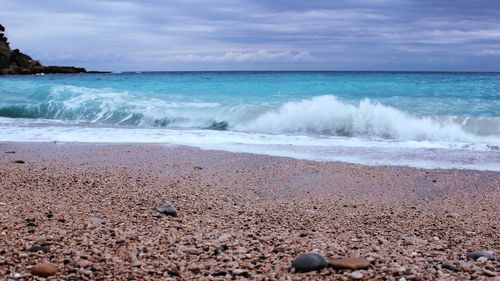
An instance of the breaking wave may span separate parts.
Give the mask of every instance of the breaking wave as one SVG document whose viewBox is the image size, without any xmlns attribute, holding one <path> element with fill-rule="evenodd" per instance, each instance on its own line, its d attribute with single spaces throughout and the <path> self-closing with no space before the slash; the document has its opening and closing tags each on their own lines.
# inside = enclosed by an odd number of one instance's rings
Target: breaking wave
<svg viewBox="0 0 500 281">
<path fill-rule="evenodd" d="M 224 104 L 199 100 L 186 101 L 183 97 L 166 99 L 159 94 L 146 93 L 142 94 L 115 91 L 110 89 L 96 89 L 72 86 L 52 86 L 46 94 L 37 100 L 10 102 L 0 104 L 0 117 L 48 119 L 118 126 L 153 127 L 224 130 L 277 134 L 300 134 L 350 137 L 404 141 L 418 141 L 480 143 L 495 145 L 500 145 L 500 117 L 415 116 L 395 108 L 366 99 L 353 103 L 343 101 L 332 95 L 324 95 L 274 106 L 263 104 L 238 104 L 232 103 Z"/>
</svg>

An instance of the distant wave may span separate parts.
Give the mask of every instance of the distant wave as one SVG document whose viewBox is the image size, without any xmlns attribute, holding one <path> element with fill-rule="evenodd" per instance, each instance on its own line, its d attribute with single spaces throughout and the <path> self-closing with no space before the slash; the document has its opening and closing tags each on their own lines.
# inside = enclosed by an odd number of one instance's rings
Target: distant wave
<svg viewBox="0 0 500 281">
<path fill-rule="evenodd" d="M 404 112 L 396 108 L 365 99 L 355 104 L 342 101 L 332 95 L 323 95 L 304 100 L 285 103 L 277 107 L 258 104 L 247 104 L 227 105 L 199 100 L 165 100 L 160 95 L 144 94 L 135 94 L 107 89 L 97 89 L 64 85 L 50 87 L 49 92 L 36 102 L 9 102 L 0 105 L 0 116 L 14 118 L 37 118 L 83 122 L 119 126 L 158 127 L 193 129 L 205 129 L 278 134 L 301 134 L 351 137 L 403 141 L 418 141 L 480 143 L 496 145 L 500 144 L 500 117 L 416 116 Z"/>
</svg>

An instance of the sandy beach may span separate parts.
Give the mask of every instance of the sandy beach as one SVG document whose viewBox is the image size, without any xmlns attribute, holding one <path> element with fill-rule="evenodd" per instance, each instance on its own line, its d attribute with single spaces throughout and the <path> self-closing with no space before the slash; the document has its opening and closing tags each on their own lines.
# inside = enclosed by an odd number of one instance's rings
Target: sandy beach
<svg viewBox="0 0 500 281">
<path fill-rule="evenodd" d="M 33 280 L 32 267 L 43 262 L 54 264 L 58 272 L 50 277 L 55 280 L 214 280 L 240 279 L 267 280 L 472 280 L 500 280 L 500 264 L 498 260 L 468 255 L 471 251 L 491 251 L 491 255 L 498 257 L 500 250 L 500 173 L 468 170 L 430 170 L 400 167 L 367 166 L 332 162 L 303 161 L 286 158 L 201 150 L 189 147 L 133 144 L 78 144 L 52 143 L 0 143 L 0 279 Z M 291 267 L 293 259 L 310 251 L 320 253 L 330 264 L 321 270 L 302 273 Z M 333 265 L 336 259 L 359 257 L 369 262 L 369 267 L 345 269 Z M 177 217 L 161 214 L 156 209 L 167 201 L 176 208 Z"/>
</svg>

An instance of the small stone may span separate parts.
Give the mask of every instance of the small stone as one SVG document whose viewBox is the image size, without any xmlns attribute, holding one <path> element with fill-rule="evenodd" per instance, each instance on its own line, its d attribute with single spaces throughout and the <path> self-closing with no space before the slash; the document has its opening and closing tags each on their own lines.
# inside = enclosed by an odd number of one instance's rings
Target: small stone
<svg viewBox="0 0 500 281">
<path fill-rule="evenodd" d="M 91 262 L 90 262 L 87 260 L 82 260 L 77 263 L 78 267 L 86 268 L 90 266 L 91 266 Z"/>
<path fill-rule="evenodd" d="M 187 248 L 183 251 L 185 252 L 192 255 L 199 255 L 203 252 L 199 249 L 195 248 Z"/>
<path fill-rule="evenodd" d="M 456 272 L 460 271 L 460 269 L 450 262 L 445 262 L 442 264 L 442 268 L 443 268 Z"/>
<path fill-rule="evenodd" d="M 15 154 L 15 151 L 7 151 L 4 153 L 9 154 Z"/>
<path fill-rule="evenodd" d="M 35 245 L 33 246 L 28 250 L 31 252 L 41 252 L 45 253 L 49 252 L 49 248 L 44 246 Z"/>
<path fill-rule="evenodd" d="M 487 251 L 472 251 L 474 252 L 469 252 L 467 255 L 467 257 L 472 258 L 470 259 L 476 260 L 482 257 L 485 257 L 489 260 L 495 260 L 495 258 L 492 253 L 493 252 Z"/>
<path fill-rule="evenodd" d="M 316 253 L 308 253 L 294 259 L 292 262 L 292 267 L 296 269 L 297 271 L 302 272 L 306 272 L 310 271 L 319 270 L 326 267 L 327 263 L 325 259 L 320 255 Z"/>
<path fill-rule="evenodd" d="M 14 162 L 19 164 L 23 164 L 26 162 L 22 160 L 16 160 L 12 162 Z"/>
<path fill-rule="evenodd" d="M 426 245 L 428 243 L 427 241 L 416 236 L 408 236 L 410 237 L 406 237 L 404 243 L 406 245 Z"/>
<path fill-rule="evenodd" d="M 359 271 L 355 271 L 351 273 L 350 274 L 349 276 L 354 280 L 359 280 L 363 278 L 363 273 Z"/>
<path fill-rule="evenodd" d="M 246 248 L 241 247 L 237 248 L 234 252 L 237 254 L 238 254 L 242 255 L 247 253 L 248 252 Z"/>
<path fill-rule="evenodd" d="M 226 233 L 221 235 L 218 237 L 218 239 L 220 242 L 224 242 L 228 240 L 231 236 L 231 235 Z"/>
<path fill-rule="evenodd" d="M 486 269 L 483 269 L 483 274 L 489 277 L 496 277 L 497 275 L 497 273 Z"/>
<path fill-rule="evenodd" d="M 214 251 L 214 255 L 218 255 L 225 251 L 226 251 L 230 248 L 227 245 L 223 244 L 224 245 L 217 246 Z"/>
<path fill-rule="evenodd" d="M 166 203 L 162 205 L 161 206 L 156 208 L 156 211 L 160 213 L 165 215 L 170 216 L 176 217 L 177 215 L 177 211 L 175 207 L 171 204 L 170 203 Z"/>
<path fill-rule="evenodd" d="M 93 217 L 89 219 L 89 223 L 93 226 L 100 226 L 106 224 L 105 220 L 101 219 L 102 218 Z"/>
<path fill-rule="evenodd" d="M 53 264 L 49 263 L 39 263 L 32 267 L 31 272 L 32 275 L 43 277 L 49 277 L 56 274 L 58 271 L 58 267 Z"/>
<path fill-rule="evenodd" d="M 144 264 L 140 261 L 138 260 L 132 263 L 132 267 L 142 267 L 143 265 Z"/>
<path fill-rule="evenodd" d="M 249 277 L 249 272 L 245 270 L 237 268 L 232 271 L 232 275 L 234 276 L 238 276 Z"/>
<path fill-rule="evenodd" d="M 338 269 L 346 269 L 355 270 L 364 269 L 368 268 L 371 264 L 369 260 L 362 258 L 358 257 L 355 257 L 351 258 L 335 259 L 330 261 L 330 265 L 335 268 Z"/>
<path fill-rule="evenodd" d="M 196 170 L 201 170 L 204 169 L 200 166 L 194 166 L 193 169 Z"/>
<path fill-rule="evenodd" d="M 488 261 L 488 258 L 483 256 L 484 257 L 480 257 L 475 261 L 482 263 L 484 263 Z"/>
</svg>

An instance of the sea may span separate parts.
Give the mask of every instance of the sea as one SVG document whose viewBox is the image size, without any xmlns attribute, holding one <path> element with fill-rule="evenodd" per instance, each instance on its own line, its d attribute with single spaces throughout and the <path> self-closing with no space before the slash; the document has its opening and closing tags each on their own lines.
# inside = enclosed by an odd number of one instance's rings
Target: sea
<svg viewBox="0 0 500 281">
<path fill-rule="evenodd" d="M 324 161 L 338 161 L 371 165 L 406 166 L 422 168 L 465 169 L 500 171 L 500 73 L 384 72 L 124 72 L 119 73 L 62 75 L 0 76 L 0 141 L 29 142 L 149 143 L 172 145 L 185 145 L 205 149 L 252 153 Z"/>
</svg>

